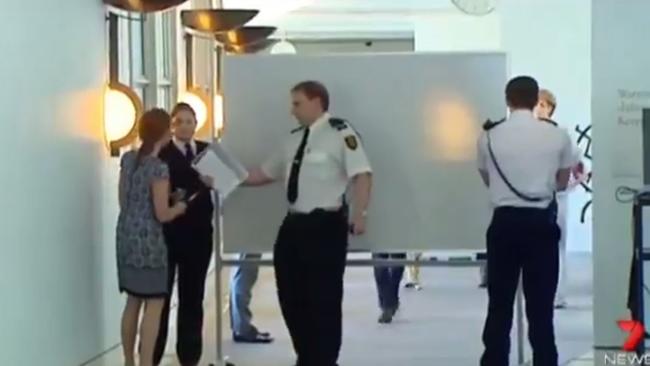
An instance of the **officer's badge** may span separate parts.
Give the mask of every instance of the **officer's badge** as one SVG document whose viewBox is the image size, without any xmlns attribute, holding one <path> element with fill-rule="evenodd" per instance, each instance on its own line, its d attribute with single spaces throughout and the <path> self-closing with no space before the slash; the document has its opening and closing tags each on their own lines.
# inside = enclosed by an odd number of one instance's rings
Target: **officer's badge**
<svg viewBox="0 0 650 366">
<path fill-rule="evenodd" d="M 352 150 L 356 150 L 358 146 L 358 143 L 356 137 L 352 135 L 350 135 L 345 137 L 345 142 L 348 148 Z"/>
</svg>

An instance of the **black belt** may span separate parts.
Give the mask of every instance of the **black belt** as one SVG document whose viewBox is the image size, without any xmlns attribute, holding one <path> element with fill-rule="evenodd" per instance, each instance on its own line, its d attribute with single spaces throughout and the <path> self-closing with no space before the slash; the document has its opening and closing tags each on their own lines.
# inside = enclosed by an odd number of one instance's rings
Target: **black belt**
<svg viewBox="0 0 650 366">
<path fill-rule="evenodd" d="M 495 208 L 494 211 L 495 215 L 505 215 L 510 216 L 514 214 L 527 216 L 549 218 L 551 222 L 555 222 L 557 215 L 557 205 L 555 199 L 546 207 L 529 207 L 507 206 L 500 206 Z"/>
<path fill-rule="evenodd" d="M 533 212 L 544 211 L 548 210 L 548 206 L 544 207 L 521 206 L 498 206 L 493 210 L 498 211 L 528 211 Z"/>
<path fill-rule="evenodd" d="M 289 210 L 286 216 L 295 217 L 293 216 L 300 217 L 318 215 L 335 215 L 342 214 L 344 211 L 343 207 L 339 208 L 316 208 L 309 212 L 305 212 L 293 211 Z"/>
</svg>

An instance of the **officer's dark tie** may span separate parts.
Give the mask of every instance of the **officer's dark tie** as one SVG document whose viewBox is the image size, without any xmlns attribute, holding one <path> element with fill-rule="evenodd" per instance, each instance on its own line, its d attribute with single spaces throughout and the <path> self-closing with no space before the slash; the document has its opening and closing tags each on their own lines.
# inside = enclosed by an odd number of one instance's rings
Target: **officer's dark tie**
<svg viewBox="0 0 650 366">
<path fill-rule="evenodd" d="M 185 143 L 185 156 L 187 160 L 187 161 L 191 163 L 194 159 L 195 156 L 190 143 L 188 142 L 189 143 Z"/>
<path fill-rule="evenodd" d="M 298 148 L 296 153 L 292 164 L 289 178 L 288 185 L 287 197 L 289 202 L 293 204 L 296 200 L 298 196 L 298 186 L 299 174 L 304 152 L 308 138 L 309 134 L 309 128 L 305 127 L 302 140 Z"/>
</svg>

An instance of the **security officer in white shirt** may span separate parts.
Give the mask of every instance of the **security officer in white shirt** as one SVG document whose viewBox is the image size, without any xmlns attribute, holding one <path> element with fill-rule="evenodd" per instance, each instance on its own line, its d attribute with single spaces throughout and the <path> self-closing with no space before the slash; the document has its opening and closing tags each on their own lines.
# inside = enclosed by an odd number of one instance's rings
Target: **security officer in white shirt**
<svg viewBox="0 0 650 366">
<path fill-rule="evenodd" d="M 560 237 L 560 230 L 556 222 L 557 208 L 555 192 L 566 188 L 573 163 L 570 138 L 567 133 L 547 123 L 542 123 L 532 114 L 538 100 L 539 86 L 533 78 L 523 76 L 512 79 L 506 87 L 506 98 L 511 114 L 507 120 L 498 122 L 487 122 L 478 143 L 478 166 L 481 177 L 488 188 L 494 212 L 487 234 L 487 260 L 489 307 L 483 335 L 485 351 L 481 359 L 481 366 L 507 366 L 509 362 L 510 336 L 513 317 L 513 305 L 521 273 L 526 301 L 526 311 L 529 324 L 529 337 L 533 350 L 533 365 L 538 366 L 558 366 L 558 357 L 554 334 L 553 317 L 553 305 L 558 279 L 558 244 Z"/>
<path fill-rule="evenodd" d="M 336 366 L 342 339 L 342 311 L 343 281 L 349 233 L 360 235 L 366 231 L 366 209 L 369 203 L 371 186 L 371 169 L 358 134 L 346 121 L 328 115 L 329 96 L 326 88 L 318 81 L 306 81 L 298 84 L 291 91 L 293 114 L 302 126 L 291 132 L 286 145 L 259 168 L 250 172 L 246 185 L 260 185 L 279 180 L 284 181 L 287 189 L 288 212 L 279 230 L 274 250 L 274 264 L 280 306 L 298 358 L 297 366 Z M 344 195 L 350 181 L 354 186 L 354 203 L 349 215 Z"/>
</svg>

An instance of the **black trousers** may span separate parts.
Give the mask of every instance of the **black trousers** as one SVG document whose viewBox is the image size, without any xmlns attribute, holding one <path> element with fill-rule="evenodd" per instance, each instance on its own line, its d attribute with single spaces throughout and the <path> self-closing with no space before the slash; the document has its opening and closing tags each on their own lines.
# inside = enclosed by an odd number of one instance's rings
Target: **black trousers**
<svg viewBox="0 0 650 366">
<path fill-rule="evenodd" d="M 399 298 L 399 289 L 405 268 L 404 266 L 378 266 L 373 268 L 378 293 L 379 305 L 382 310 L 394 310 L 398 308 L 400 303 Z M 406 253 L 378 253 L 373 254 L 373 258 L 380 259 L 406 259 Z"/>
<path fill-rule="evenodd" d="M 483 335 L 485 351 L 481 359 L 481 366 L 505 366 L 509 365 L 510 337 L 513 318 L 513 307 L 519 279 L 521 273 L 525 300 L 525 307 L 529 328 L 529 338 L 533 351 L 533 366 L 558 366 L 558 356 L 555 341 L 553 320 L 555 292 L 557 288 L 559 267 L 559 249 L 560 229 L 556 223 L 555 211 L 551 209 L 542 209 L 503 207 L 495 210 L 487 235 L 487 260 L 489 307 Z"/>
<path fill-rule="evenodd" d="M 348 243 L 348 223 L 344 214 L 317 210 L 307 215 L 287 215 L 280 228 L 274 250 L 274 265 L 280 306 L 298 358 L 297 366 L 336 366 L 342 341 L 342 313 L 343 281 Z"/>
<path fill-rule="evenodd" d="M 166 235 L 168 247 L 169 269 L 169 282 L 170 288 L 169 295 L 166 299 L 161 319 L 161 323 L 154 354 L 154 364 L 158 365 L 163 357 L 167 340 L 170 306 L 175 274 L 178 273 L 178 292 L 177 337 L 176 352 L 181 365 L 195 365 L 199 362 L 202 352 L 203 306 L 205 282 L 212 251 L 212 230 L 207 228 L 202 230 L 188 230 L 182 234 L 177 232 Z"/>
</svg>

